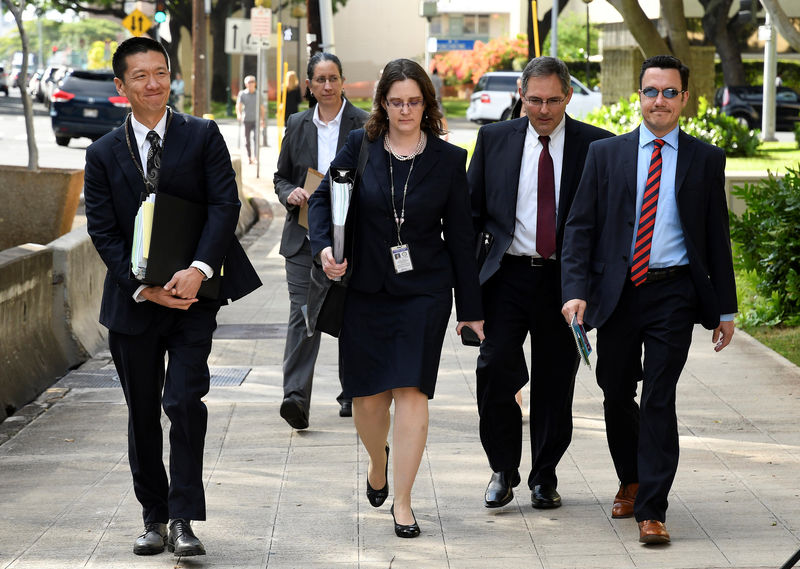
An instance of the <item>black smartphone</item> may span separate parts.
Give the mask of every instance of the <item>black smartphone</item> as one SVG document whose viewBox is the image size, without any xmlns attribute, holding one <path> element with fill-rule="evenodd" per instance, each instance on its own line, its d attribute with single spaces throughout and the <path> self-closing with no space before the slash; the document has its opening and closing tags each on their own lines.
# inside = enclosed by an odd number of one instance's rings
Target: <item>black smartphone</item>
<svg viewBox="0 0 800 569">
<path fill-rule="evenodd" d="M 471 346 L 478 347 L 482 344 L 476 332 L 469 327 L 465 325 L 461 330 L 461 338 L 462 344 L 466 346 Z"/>
</svg>

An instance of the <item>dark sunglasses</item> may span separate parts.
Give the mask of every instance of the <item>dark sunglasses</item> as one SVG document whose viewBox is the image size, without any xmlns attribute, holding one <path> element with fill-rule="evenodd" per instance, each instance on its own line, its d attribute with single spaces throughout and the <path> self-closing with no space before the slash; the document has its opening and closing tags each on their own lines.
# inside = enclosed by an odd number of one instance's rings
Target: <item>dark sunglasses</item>
<svg viewBox="0 0 800 569">
<path fill-rule="evenodd" d="M 642 94 L 649 98 L 656 98 L 660 92 L 664 98 L 671 99 L 677 96 L 677 95 L 685 92 L 685 90 L 678 90 L 674 88 L 669 88 L 661 90 L 654 87 L 648 87 L 641 90 Z"/>
</svg>

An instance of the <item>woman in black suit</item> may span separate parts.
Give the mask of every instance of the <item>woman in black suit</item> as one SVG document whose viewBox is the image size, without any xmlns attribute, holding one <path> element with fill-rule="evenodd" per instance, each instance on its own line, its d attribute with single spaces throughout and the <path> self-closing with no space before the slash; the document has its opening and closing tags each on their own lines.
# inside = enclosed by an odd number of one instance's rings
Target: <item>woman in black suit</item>
<svg viewBox="0 0 800 569">
<path fill-rule="evenodd" d="M 416 537 L 420 531 L 411 507 L 411 492 L 427 438 L 428 400 L 433 397 L 444 336 L 451 311 L 454 287 L 458 321 L 457 332 L 469 325 L 483 340 L 483 321 L 465 168 L 467 152 L 441 140 L 442 118 L 429 77 L 418 63 L 401 58 L 386 65 L 377 87 L 371 115 L 366 124 L 369 158 L 350 207 L 354 208 L 351 258 L 337 264 L 331 250 L 330 178 L 326 177 L 309 201 L 311 251 L 331 280 L 351 271 L 339 344 L 344 392 L 353 398 L 354 423 L 370 458 L 367 479 L 367 498 L 374 507 L 380 507 L 388 496 L 388 438 L 391 402 L 396 402 L 393 436 L 394 528 L 398 537 Z M 351 131 L 346 144 L 331 163 L 331 169 L 356 166 L 365 130 Z"/>
</svg>

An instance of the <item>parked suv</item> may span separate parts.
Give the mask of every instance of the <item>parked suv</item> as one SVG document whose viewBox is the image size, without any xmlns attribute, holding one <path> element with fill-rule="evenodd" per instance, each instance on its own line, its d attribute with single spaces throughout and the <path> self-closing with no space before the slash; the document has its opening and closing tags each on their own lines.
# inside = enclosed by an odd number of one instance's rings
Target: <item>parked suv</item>
<svg viewBox="0 0 800 569">
<path fill-rule="evenodd" d="M 763 86 L 727 86 L 718 89 L 715 94 L 715 106 L 720 107 L 722 112 L 735 118 L 742 124 L 751 129 L 760 129 L 762 125 L 763 91 Z M 783 131 L 792 131 L 796 123 L 800 122 L 800 95 L 789 87 L 776 87 L 776 130 Z"/>
<path fill-rule="evenodd" d="M 7 98 L 9 94 L 8 76 L 3 67 L 0 67 L 0 92 L 4 93 Z"/>
<path fill-rule="evenodd" d="M 519 98 L 516 80 L 523 74 L 520 72 L 487 72 L 480 78 L 471 97 L 469 106 L 466 112 L 466 118 L 477 123 L 482 123 L 510 119 L 515 104 Z M 571 86 L 573 90 L 573 95 L 565 111 L 573 118 L 582 118 L 590 111 L 602 105 L 602 98 L 601 93 L 589 89 L 575 78 L 571 76 Z"/>
<path fill-rule="evenodd" d="M 127 98 L 118 94 L 113 80 L 114 76 L 112 71 L 87 71 L 71 70 L 64 78 L 57 89 L 52 95 L 52 103 L 50 111 L 53 131 L 58 145 L 67 146 L 71 138 L 86 137 L 96 140 L 124 122 L 130 106 Z"/>
</svg>

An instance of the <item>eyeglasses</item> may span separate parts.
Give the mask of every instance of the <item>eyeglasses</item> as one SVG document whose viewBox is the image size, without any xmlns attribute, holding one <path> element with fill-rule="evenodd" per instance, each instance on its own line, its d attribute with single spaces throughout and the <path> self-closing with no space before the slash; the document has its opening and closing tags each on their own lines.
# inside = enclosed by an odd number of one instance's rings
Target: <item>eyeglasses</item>
<svg viewBox="0 0 800 569">
<path fill-rule="evenodd" d="M 647 87 L 644 89 L 640 90 L 640 92 L 649 98 L 656 98 L 660 92 L 665 99 L 671 99 L 677 96 L 677 95 L 685 92 L 685 90 L 680 90 L 673 88 L 669 88 L 661 90 L 654 87 Z"/>
<path fill-rule="evenodd" d="M 547 99 L 543 99 L 536 97 L 522 97 L 522 100 L 529 105 L 534 107 L 551 106 L 558 106 L 563 103 L 566 97 L 552 97 Z"/>
<path fill-rule="evenodd" d="M 424 99 L 418 99 L 412 100 L 405 102 L 399 99 L 392 99 L 387 101 L 389 105 L 396 109 L 401 109 L 405 106 L 407 106 L 411 109 L 417 109 L 424 105 Z"/>
<path fill-rule="evenodd" d="M 333 85 L 337 84 L 341 79 L 339 76 L 332 76 L 328 77 L 321 76 L 313 78 L 313 81 L 322 87 L 327 81 Z"/>
</svg>

